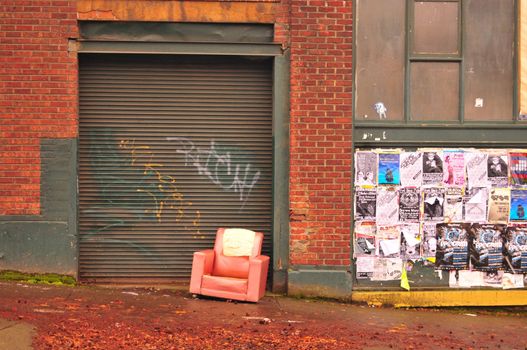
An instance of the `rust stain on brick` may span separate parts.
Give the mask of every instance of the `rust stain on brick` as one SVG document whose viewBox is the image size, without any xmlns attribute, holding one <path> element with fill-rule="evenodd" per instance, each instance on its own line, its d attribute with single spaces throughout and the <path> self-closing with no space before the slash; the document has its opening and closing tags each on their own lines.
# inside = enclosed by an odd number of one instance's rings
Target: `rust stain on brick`
<svg viewBox="0 0 527 350">
<path fill-rule="evenodd" d="M 193 22 L 216 22 L 239 23 L 274 23 L 278 6 L 276 3 L 236 2 L 206 1 L 193 1 L 173 0 L 169 1 L 155 0 L 146 1 L 138 0 L 81 0 L 77 1 L 78 20 L 112 20 L 135 21 L 170 21 Z"/>
<path fill-rule="evenodd" d="M 78 12 L 77 17 L 80 20 L 91 20 L 95 19 L 100 20 L 119 20 L 119 18 L 118 18 L 114 15 L 112 10 L 104 10 L 94 9 L 96 10 L 92 10 L 84 12 Z"/>
</svg>

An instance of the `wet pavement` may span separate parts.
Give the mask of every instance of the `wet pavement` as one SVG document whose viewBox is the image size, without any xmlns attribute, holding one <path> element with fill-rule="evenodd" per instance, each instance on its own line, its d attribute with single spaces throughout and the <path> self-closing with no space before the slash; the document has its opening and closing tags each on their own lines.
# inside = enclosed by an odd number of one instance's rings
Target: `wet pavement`
<svg viewBox="0 0 527 350">
<path fill-rule="evenodd" d="M 38 285 L 5 282 L 0 282 L 0 349 L 308 349 L 527 349 L 527 312 L 524 308 L 498 309 L 395 309 L 387 307 L 375 308 L 338 302 L 291 298 L 275 295 L 267 295 L 258 304 L 236 302 L 207 298 L 194 298 L 184 289 L 74 287 Z"/>
</svg>

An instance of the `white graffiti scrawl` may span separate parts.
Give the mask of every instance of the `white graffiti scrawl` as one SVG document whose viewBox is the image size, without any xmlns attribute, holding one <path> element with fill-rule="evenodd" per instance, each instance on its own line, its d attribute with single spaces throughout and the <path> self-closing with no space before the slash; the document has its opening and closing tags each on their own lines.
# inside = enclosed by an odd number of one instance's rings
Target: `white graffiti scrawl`
<svg viewBox="0 0 527 350">
<path fill-rule="evenodd" d="M 245 203 L 249 197 L 251 192 L 259 180 L 261 172 L 252 169 L 250 164 L 241 165 L 233 163 L 230 152 L 222 152 L 216 149 L 215 141 L 211 140 L 208 148 L 201 148 L 197 146 L 189 139 L 182 137 L 167 137 L 167 141 L 177 142 L 178 147 L 175 152 L 185 155 L 185 166 L 193 166 L 197 169 L 199 174 L 206 176 L 216 185 L 225 190 L 234 192 L 239 194 L 241 202 Z"/>
</svg>

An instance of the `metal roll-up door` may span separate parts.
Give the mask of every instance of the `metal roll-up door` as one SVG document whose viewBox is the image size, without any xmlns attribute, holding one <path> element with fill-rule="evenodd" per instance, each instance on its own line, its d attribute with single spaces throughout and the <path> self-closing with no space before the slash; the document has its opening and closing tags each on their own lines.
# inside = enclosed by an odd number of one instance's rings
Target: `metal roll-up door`
<svg viewBox="0 0 527 350">
<path fill-rule="evenodd" d="M 80 61 L 79 210 L 79 231 L 80 237 L 79 274 L 81 281 L 99 283 L 132 283 L 173 282 L 189 280 L 193 251 L 212 248 L 217 227 L 239 227 L 264 232 L 264 254 L 271 256 L 272 190 L 272 63 L 265 59 L 247 59 L 231 57 L 206 57 L 82 55 Z"/>
</svg>

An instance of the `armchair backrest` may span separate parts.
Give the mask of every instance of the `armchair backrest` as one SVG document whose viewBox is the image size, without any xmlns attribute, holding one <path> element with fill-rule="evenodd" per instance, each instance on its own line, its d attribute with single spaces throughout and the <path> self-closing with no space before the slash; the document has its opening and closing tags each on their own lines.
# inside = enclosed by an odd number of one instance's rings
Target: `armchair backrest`
<svg viewBox="0 0 527 350">
<path fill-rule="evenodd" d="M 225 228 L 219 228 L 216 235 L 216 238 L 214 247 L 215 255 L 212 274 L 217 276 L 241 278 L 247 278 L 249 273 L 249 256 L 225 256 L 223 253 L 223 237 Z M 256 232 L 255 235 L 251 258 L 260 255 L 263 242 L 263 233 Z"/>
</svg>

